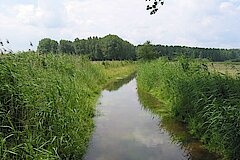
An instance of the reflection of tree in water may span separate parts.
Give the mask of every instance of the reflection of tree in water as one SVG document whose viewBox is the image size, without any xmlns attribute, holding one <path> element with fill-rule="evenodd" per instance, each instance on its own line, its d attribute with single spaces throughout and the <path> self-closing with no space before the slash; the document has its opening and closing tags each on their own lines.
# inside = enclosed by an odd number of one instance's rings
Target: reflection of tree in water
<svg viewBox="0 0 240 160">
<path fill-rule="evenodd" d="M 108 84 L 105 88 L 106 90 L 111 91 L 115 91 L 119 89 L 119 88 L 125 84 L 129 83 L 134 77 L 135 79 L 136 73 L 135 72 L 133 73 L 127 77 L 122 79 L 120 79 L 111 83 Z"/>
<path fill-rule="evenodd" d="M 153 115 L 161 115 L 159 124 L 160 130 L 163 133 L 168 133 L 171 139 L 172 143 L 177 144 L 184 152 L 186 159 L 199 160 L 200 160 L 221 159 L 215 154 L 211 153 L 205 149 L 203 148 L 202 144 L 188 133 L 187 130 L 186 126 L 182 123 L 173 119 L 169 113 L 170 112 L 169 107 L 168 107 L 159 101 L 154 97 L 152 95 L 138 89 L 138 93 L 139 101 L 142 105 L 143 109 L 149 111 L 153 113 Z"/>
</svg>

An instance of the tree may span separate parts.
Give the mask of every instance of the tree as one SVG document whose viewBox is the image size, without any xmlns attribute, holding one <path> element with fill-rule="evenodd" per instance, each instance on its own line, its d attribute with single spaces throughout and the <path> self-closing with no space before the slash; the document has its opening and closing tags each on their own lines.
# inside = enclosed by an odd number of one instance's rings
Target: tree
<svg viewBox="0 0 240 160">
<path fill-rule="evenodd" d="M 158 58 L 159 58 L 160 55 L 157 51 L 154 45 L 151 44 L 150 41 L 145 42 L 144 44 L 137 47 L 137 59 L 144 60 L 152 60 Z"/>
<path fill-rule="evenodd" d="M 38 45 L 37 50 L 39 53 L 50 53 L 51 49 L 51 39 L 47 38 L 43 38 L 45 39 L 40 40 Z"/>
<path fill-rule="evenodd" d="M 73 43 L 74 49 L 76 54 L 81 55 L 89 55 L 89 57 L 93 60 L 135 60 L 136 58 L 135 46 L 129 42 L 125 41 L 119 37 L 118 36 L 110 34 L 102 38 L 94 37 L 90 37 L 86 39 L 82 39 L 76 38 Z"/>
<path fill-rule="evenodd" d="M 115 35 L 107 35 L 101 39 L 102 49 L 104 57 L 109 60 L 118 60 L 131 59 L 129 58 L 134 59 L 131 57 L 135 55 L 135 51 L 133 50 L 134 46 L 128 42 L 125 41 L 119 37 Z M 130 55 L 131 54 L 133 55 Z"/>
<path fill-rule="evenodd" d="M 49 53 L 55 53 L 53 54 L 57 53 L 58 46 L 58 42 L 54 40 L 52 40 L 49 38 L 45 38 L 41 40 L 40 40 L 38 45 L 37 50 L 39 53 L 46 53 L 44 54 Z"/>
<path fill-rule="evenodd" d="M 59 47 L 59 52 L 62 53 L 71 54 L 75 53 L 75 52 L 72 42 L 67 40 L 60 40 Z"/>
<path fill-rule="evenodd" d="M 58 42 L 54 40 L 51 40 L 50 44 L 51 46 L 51 53 L 56 54 L 58 51 Z"/>
<path fill-rule="evenodd" d="M 110 60 L 117 60 L 122 59 L 119 57 L 122 57 L 122 51 L 121 53 L 122 47 L 121 40 L 123 40 L 118 37 L 119 36 L 113 35 L 108 35 L 106 36 L 101 39 L 102 45 L 103 50 L 104 54 L 105 57 Z"/>
<path fill-rule="evenodd" d="M 83 39 L 81 40 L 80 41 L 77 37 L 73 43 L 74 49 L 75 49 L 75 53 L 78 55 L 87 54 L 88 53 L 87 48 L 87 43 L 86 45 L 87 41 L 88 40 Z"/>
</svg>

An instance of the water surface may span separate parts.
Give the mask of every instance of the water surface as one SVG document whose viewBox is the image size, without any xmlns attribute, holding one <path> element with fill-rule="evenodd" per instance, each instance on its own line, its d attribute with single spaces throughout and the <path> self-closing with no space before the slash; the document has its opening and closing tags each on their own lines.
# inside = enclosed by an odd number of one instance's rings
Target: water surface
<svg viewBox="0 0 240 160">
<path fill-rule="evenodd" d="M 159 117 L 143 107 L 140 102 L 138 97 L 136 79 L 133 79 L 128 83 L 119 88 L 102 91 L 102 94 L 97 107 L 99 113 L 95 120 L 96 127 L 91 142 L 90 140 L 89 148 L 84 158 L 86 160 L 174 160 L 197 159 L 213 159 L 212 155 L 205 151 L 207 150 L 197 148 L 197 152 L 193 153 L 196 149 L 173 139 L 173 130 L 169 132 L 164 125 Z M 180 128 L 177 125 L 173 128 Z"/>
</svg>

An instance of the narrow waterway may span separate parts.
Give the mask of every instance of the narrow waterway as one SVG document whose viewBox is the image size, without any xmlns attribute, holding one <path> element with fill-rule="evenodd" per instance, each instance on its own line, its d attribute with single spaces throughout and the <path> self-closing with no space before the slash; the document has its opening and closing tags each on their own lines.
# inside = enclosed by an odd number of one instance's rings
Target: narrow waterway
<svg viewBox="0 0 240 160">
<path fill-rule="evenodd" d="M 162 119 L 141 105 L 138 94 L 137 89 L 136 79 L 132 79 L 126 84 L 120 87 L 116 87 L 110 91 L 106 90 L 103 91 L 97 107 L 98 112 L 98 116 L 95 117 L 95 121 L 96 127 L 92 138 L 89 145 L 89 148 L 84 158 L 86 160 L 178 160 L 197 159 L 201 160 L 206 159 L 214 159 L 213 155 L 200 147 L 192 148 L 186 144 L 184 144 L 173 138 L 173 131 L 169 132 L 167 131 L 166 127 L 163 126 Z M 175 126 L 173 127 L 179 128 L 179 126 Z"/>
</svg>

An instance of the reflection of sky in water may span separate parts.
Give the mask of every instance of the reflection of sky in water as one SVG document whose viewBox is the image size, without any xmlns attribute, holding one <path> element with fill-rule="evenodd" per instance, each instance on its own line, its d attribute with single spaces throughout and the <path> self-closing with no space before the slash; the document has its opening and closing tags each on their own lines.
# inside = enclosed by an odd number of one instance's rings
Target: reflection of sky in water
<svg viewBox="0 0 240 160">
<path fill-rule="evenodd" d="M 103 91 L 98 108 L 100 115 L 95 118 L 96 124 L 96 128 L 91 141 L 86 155 L 85 160 L 151 160 L 174 160 L 187 159 L 186 154 L 178 145 L 171 143 L 171 139 L 167 132 L 159 129 L 159 123 L 160 119 L 152 116 L 152 114 L 145 110 L 143 110 L 139 102 L 136 87 L 136 81 L 135 79 L 128 83 L 116 91 L 108 92 L 110 91 Z"/>
</svg>

